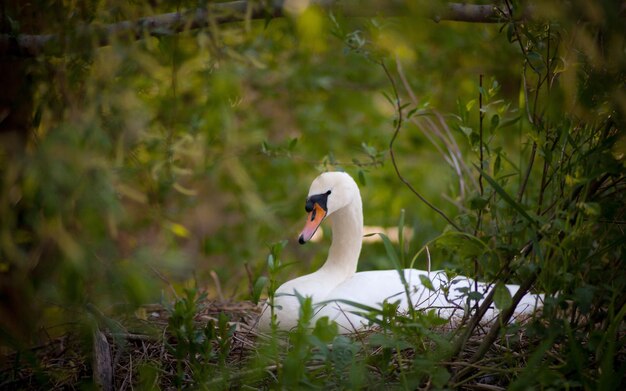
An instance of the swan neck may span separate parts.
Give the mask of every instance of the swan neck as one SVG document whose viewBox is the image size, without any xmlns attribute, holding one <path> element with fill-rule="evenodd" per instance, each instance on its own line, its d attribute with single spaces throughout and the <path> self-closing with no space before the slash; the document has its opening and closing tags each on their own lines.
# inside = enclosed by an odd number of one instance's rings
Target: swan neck
<svg viewBox="0 0 626 391">
<path fill-rule="evenodd" d="M 332 232 L 332 242 L 327 261 L 322 268 L 336 275 L 341 275 L 347 278 L 356 272 L 362 244 L 363 228 L 363 217 L 361 200 L 359 195 L 356 195 L 354 200 L 345 207 L 338 210 L 330 216 Z"/>
</svg>

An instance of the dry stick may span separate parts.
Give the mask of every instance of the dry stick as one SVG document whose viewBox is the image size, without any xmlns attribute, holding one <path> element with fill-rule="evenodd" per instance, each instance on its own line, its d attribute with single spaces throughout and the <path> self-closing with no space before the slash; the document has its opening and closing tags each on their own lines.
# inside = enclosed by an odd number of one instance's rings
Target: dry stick
<svg viewBox="0 0 626 391">
<path fill-rule="evenodd" d="M 154 267 L 153 266 L 149 266 L 153 273 L 160 279 L 168 285 L 172 293 L 176 299 L 177 300 L 181 299 L 180 298 L 176 292 L 176 291 L 174 287 L 168 279 L 159 271 Z"/>
<path fill-rule="evenodd" d="M 219 278 L 217 274 L 214 270 L 210 270 L 210 275 L 215 285 L 218 297 L 220 301 L 224 301 L 224 297 L 222 292 L 221 285 Z"/>
<path fill-rule="evenodd" d="M 136 40 L 151 36 L 169 36 L 183 31 L 242 21 L 248 23 L 252 20 L 275 18 L 284 16 L 284 1 L 263 2 L 239 0 L 235 1 L 209 4 L 204 8 L 143 17 L 136 20 L 129 20 L 101 26 L 85 24 L 77 27 L 74 33 L 77 40 L 83 42 L 91 38 L 96 46 L 107 46 L 117 37 L 125 37 Z M 12 34 L 0 34 L 0 55 L 9 55 L 21 57 L 35 57 L 42 54 L 63 55 L 60 51 L 68 42 L 68 38 L 60 34 L 20 34 L 16 36 Z M 439 13 L 426 16 L 436 21 L 457 21 L 475 23 L 499 23 L 504 16 L 494 5 L 479 5 L 459 3 L 448 3 L 446 7 L 438 8 Z M 408 9 L 399 2 L 391 2 L 381 7 L 378 2 L 366 2 L 362 4 L 358 2 L 331 0 L 311 0 L 311 4 L 326 10 L 339 10 L 343 15 L 360 17 L 369 16 L 404 16 L 408 14 Z M 524 12 L 528 18 L 533 10 L 528 6 Z"/>
<path fill-rule="evenodd" d="M 110 346 L 103 332 L 102 333 L 97 327 L 93 334 L 93 374 L 94 380 L 98 387 L 104 391 L 113 390 L 113 370 L 111 356 Z"/>
<path fill-rule="evenodd" d="M 393 148 L 393 145 L 398 135 L 402 125 L 402 109 L 397 89 L 394 80 L 383 61 L 379 62 L 392 86 L 396 103 L 396 109 L 398 116 L 392 138 L 389 145 L 390 156 L 396 173 L 399 179 L 423 202 L 429 207 L 441 216 L 458 231 L 462 233 L 462 229 L 456 224 L 442 211 L 429 202 L 416 190 L 413 187 L 401 174 L 397 165 Z"/>
<path fill-rule="evenodd" d="M 128 20 L 102 26 L 85 24 L 77 26 L 74 33 L 77 40 L 82 41 L 91 38 L 96 47 L 108 46 L 117 38 L 127 38 L 133 40 L 137 40 L 152 36 L 170 36 L 188 30 L 209 27 L 213 20 L 218 24 L 242 21 L 246 14 L 247 1 L 235 1 L 228 3 L 213 4 L 209 7 L 181 12 L 175 12 L 144 17 L 134 20 Z M 57 34 L 35 35 L 21 34 L 16 37 L 5 34 L 0 34 L 0 54 L 24 57 L 33 57 L 43 54 L 62 55 L 59 49 L 67 45 L 69 41 L 67 37 Z M 268 14 L 262 6 L 257 6 L 253 18 L 258 19 Z"/>
<path fill-rule="evenodd" d="M 483 317 L 493 302 L 493 298 L 495 293 L 495 289 L 496 288 L 492 289 L 479 307 L 475 315 L 471 319 L 465 330 L 464 334 L 458 338 L 452 350 L 451 357 L 457 357 L 471 336 L 474 330 L 478 325 L 480 321 Z"/>
<path fill-rule="evenodd" d="M 484 337 L 482 342 L 478 349 L 470 359 L 469 362 L 473 364 L 482 359 L 497 338 L 500 330 L 502 326 L 507 324 L 513 314 L 515 309 L 524 296 L 526 295 L 537 278 L 539 273 L 536 271 L 526 280 L 522 284 L 513 297 L 511 305 L 501 312 L 498 319 L 490 329 L 488 334 Z M 468 374 L 475 370 L 469 366 L 459 371 L 455 375 L 453 380 L 458 381 Z M 495 288 L 490 293 L 490 297 L 495 292 Z"/>
</svg>

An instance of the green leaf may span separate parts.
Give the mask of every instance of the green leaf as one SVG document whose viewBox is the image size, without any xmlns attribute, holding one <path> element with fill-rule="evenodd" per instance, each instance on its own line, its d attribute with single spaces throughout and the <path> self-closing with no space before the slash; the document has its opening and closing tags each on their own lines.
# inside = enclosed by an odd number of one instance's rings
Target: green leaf
<svg viewBox="0 0 626 391">
<path fill-rule="evenodd" d="M 478 301 L 483 299 L 484 297 L 484 296 L 481 292 L 475 291 L 470 291 L 467 295 L 468 299 L 474 301 Z"/>
<path fill-rule="evenodd" d="M 509 23 L 506 30 L 507 40 L 511 43 L 515 41 L 516 40 L 515 31 L 513 23 Z"/>
<path fill-rule="evenodd" d="M 376 313 L 380 313 L 380 309 L 375 307 L 369 306 L 368 305 L 353 301 L 349 300 L 339 299 L 335 300 L 329 300 L 316 303 L 318 305 L 322 305 L 332 303 L 341 303 L 349 305 L 359 310 L 366 312 Z"/>
<path fill-rule="evenodd" d="M 366 186 L 366 180 L 365 175 L 363 171 L 364 170 L 360 170 L 359 169 L 358 174 L 359 181 L 362 186 Z"/>
<path fill-rule="evenodd" d="M 500 122 L 500 128 L 503 128 L 512 125 L 516 123 L 520 120 L 521 116 L 514 116 L 516 117 L 506 118 Z"/>
<path fill-rule="evenodd" d="M 390 104 L 395 107 L 395 100 L 391 98 L 391 97 L 387 92 L 383 91 L 382 93 L 383 95 Z"/>
<path fill-rule="evenodd" d="M 494 163 L 494 167 L 493 169 L 494 175 L 497 175 L 501 168 L 501 155 L 499 152 L 496 156 Z"/>
<path fill-rule="evenodd" d="M 594 286 L 586 285 L 577 288 L 574 292 L 574 301 L 578 306 L 582 314 L 588 314 L 593 300 L 594 293 L 596 289 Z"/>
<path fill-rule="evenodd" d="M 512 301 L 511 293 L 504 283 L 498 282 L 495 287 L 494 298 L 494 303 L 497 309 L 502 310 L 509 307 L 511 305 Z"/>
<path fill-rule="evenodd" d="M 530 64 L 535 72 L 539 74 L 543 72 L 545 69 L 545 63 L 542 56 L 538 52 L 532 51 L 531 51 L 527 53 L 527 59 Z"/>
<path fill-rule="evenodd" d="M 268 282 L 268 278 L 264 276 L 260 276 L 256 281 L 253 287 L 252 297 L 252 301 L 256 304 L 259 300 L 261 294 Z"/>
<path fill-rule="evenodd" d="M 481 210 L 485 208 L 488 204 L 489 200 L 485 197 L 478 194 L 475 194 L 474 196 L 469 199 L 469 206 L 471 210 Z"/>
<path fill-rule="evenodd" d="M 434 287 L 431 280 L 427 277 L 423 275 L 419 275 L 420 280 L 423 286 L 427 288 L 427 289 L 431 291 L 435 291 Z"/>
<path fill-rule="evenodd" d="M 473 131 L 473 129 L 471 127 L 459 126 L 460 130 L 467 136 L 470 137 L 472 135 Z"/>
<path fill-rule="evenodd" d="M 451 376 L 449 372 L 443 367 L 438 366 L 434 368 L 434 369 L 431 373 L 431 378 L 432 382 L 435 387 L 440 388 L 444 387 L 448 382 L 449 381 Z"/>
<path fill-rule="evenodd" d="M 437 238 L 437 244 L 441 245 L 445 248 L 455 252 L 464 258 L 471 258 L 479 256 L 490 250 L 489 247 L 480 239 L 470 234 L 453 231 L 448 231 Z"/>
<path fill-rule="evenodd" d="M 378 233 L 382 240 L 387 254 L 389 258 L 392 262 L 396 270 L 399 270 L 401 267 L 397 253 L 392 243 L 388 237 L 384 234 L 382 233 Z"/>
<path fill-rule="evenodd" d="M 593 217 L 594 216 L 599 216 L 601 212 L 601 208 L 599 203 L 593 202 L 579 202 L 576 206 L 587 216 Z"/>
<path fill-rule="evenodd" d="M 331 342 L 338 334 L 338 327 L 336 322 L 330 321 L 328 317 L 325 316 L 317 320 L 312 334 L 317 337 L 321 341 L 327 344 Z"/>
<path fill-rule="evenodd" d="M 523 206 L 514 200 L 495 180 L 479 167 L 475 165 L 475 166 L 483 176 L 500 196 L 500 197 L 522 215 L 526 220 L 537 228 L 540 227 L 540 223 L 537 219 L 533 217 L 525 210 Z"/>
<path fill-rule="evenodd" d="M 373 334 L 369 339 L 369 345 L 373 347 L 394 348 L 401 349 L 405 349 L 413 346 L 403 340 L 398 338 L 397 336 L 393 336 L 381 334 Z"/>
<path fill-rule="evenodd" d="M 498 126 L 500 122 L 500 117 L 496 114 L 494 114 L 491 118 L 491 131 L 494 131 Z"/>
<path fill-rule="evenodd" d="M 465 110 L 469 112 L 476 103 L 476 100 L 472 99 L 465 105 Z"/>
<path fill-rule="evenodd" d="M 296 146 L 299 138 L 295 137 L 291 139 L 288 146 L 288 150 L 292 151 Z"/>
</svg>

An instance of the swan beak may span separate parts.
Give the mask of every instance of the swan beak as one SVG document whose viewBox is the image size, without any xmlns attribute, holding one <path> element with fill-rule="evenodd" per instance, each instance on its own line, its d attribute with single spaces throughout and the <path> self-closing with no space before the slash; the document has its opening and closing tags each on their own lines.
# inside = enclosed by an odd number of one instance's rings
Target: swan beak
<svg viewBox="0 0 626 391">
<path fill-rule="evenodd" d="M 312 211 L 308 215 L 307 220 L 298 240 L 300 244 L 304 244 L 311 239 L 319 227 L 326 216 L 327 213 L 319 204 L 315 203 Z"/>
</svg>

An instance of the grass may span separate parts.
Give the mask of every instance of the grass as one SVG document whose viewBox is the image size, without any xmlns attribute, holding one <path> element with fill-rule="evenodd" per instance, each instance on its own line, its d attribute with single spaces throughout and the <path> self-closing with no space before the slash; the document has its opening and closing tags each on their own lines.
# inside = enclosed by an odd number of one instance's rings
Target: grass
<svg viewBox="0 0 626 391">
<path fill-rule="evenodd" d="M 465 359 L 480 342 L 481 334 L 473 336 L 464 355 L 453 361 L 439 361 L 442 347 L 449 346 L 450 328 L 439 327 L 429 330 L 413 324 L 393 331 L 378 328 L 347 336 L 338 335 L 336 326 L 320 320 L 313 328 L 305 328 L 303 323 L 294 331 L 271 336 L 257 333 L 253 327 L 260 308 L 250 302 L 218 302 L 209 300 L 203 295 L 194 296 L 190 291 L 188 296 L 170 306 L 152 305 L 142 309 L 146 316 L 118 320 L 126 333 L 104 333 L 111 347 L 113 389 L 178 389 L 182 388 L 221 389 L 247 386 L 257 388 L 329 387 L 336 388 L 411 388 L 431 384 L 439 388 L 449 381 L 451 372 L 466 367 L 477 369 L 472 378 L 459 383 L 470 385 L 488 381 L 492 385 L 506 385 L 522 368 L 518 367 L 528 358 L 533 339 L 515 333 L 513 329 L 504 336 L 501 343 L 495 344 L 486 358 L 475 364 L 469 364 Z M 25 357 L 15 354 L 5 357 L 0 380 L 0 389 L 28 388 L 74 389 L 91 377 L 91 353 L 85 350 L 84 338 L 69 333 L 31 351 L 39 364 L 32 368 Z M 189 298 L 193 298 L 193 307 L 189 306 Z M 185 319 L 183 328 L 180 319 Z"/>
</svg>

